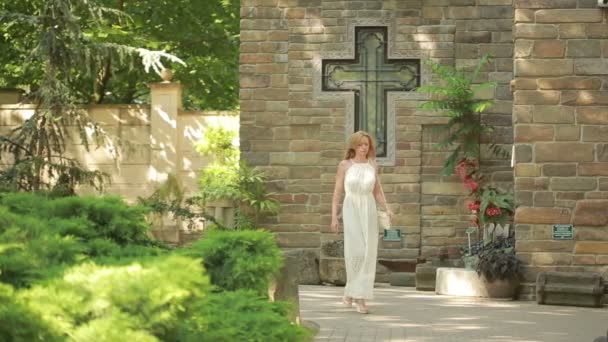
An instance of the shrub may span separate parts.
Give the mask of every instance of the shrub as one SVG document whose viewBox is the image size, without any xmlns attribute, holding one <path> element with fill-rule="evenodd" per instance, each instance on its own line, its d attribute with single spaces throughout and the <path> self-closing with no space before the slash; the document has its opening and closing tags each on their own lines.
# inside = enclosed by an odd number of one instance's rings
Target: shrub
<svg viewBox="0 0 608 342">
<path fill-rule="evenodd" d="M 282 265 L 282 254 L 275 241 L 273 234 L 265 231 L 232 231 L 212 230 L 205 238 L 184 249 L 184 253 L 191 256 L 202 257 L 204 264 L 213 284 L 224 290 L 251 289 L 261 294 L 267 293 L 269 281 L 279 270 Z"/>
<path fill-rule="evenodd" d="M 36 286 L 22 294 L 28 300 L 30 307 L 39 314 L 56 329 L 69 336 L 89 337 L 96 333 L 95 341 L 112 341 L 117 334 L 117 327 L 124 329 L 126 334 L 139 341 L 154 341 L 158 339 L 168 341 L 175 341 L 179 323 L 185 320 L 193 303 L 202 298 L 208 287 L 208 279 L 203 273 L 200 260 L 176 256 L 171 256 L 164 258 L 154 258 L 124 266 L 100 266 L 93 263 L 88 263 L 74 267 L 66 271 L 62 279 L 56 279 L 43 286 Z M 125 340 L 124 336 L 117 340 Z"/>
<path fill-rule="evenodd" d="M 201 302 L 196 311 L 196 315 L 185 322 L 180 330 L 180 341 L 189 342 L 209 341 L 218 342 L 244 341 L 253 342 L 281 342 L 285 341 L 296 342 L 309 340 L 310 334 L 305 328 L 291 323 L 288 319 L 290 307 L 288 303 L 280 302 L 269 302 L 266 297 L 261 296 L 250 290 L 237 290 L 210 294 L 207 300 Z"/>
<path fill-rule="evenodd" d="M 31 310 L 15 296 L 13 289 L 10 286 L 0 283 L 0 341 L 25 342 L 46 341 L 50 342 L 66 340 L 56 331 L 55 331 L 43 320 L 41 316 Z"/>
<path fill-rule="evenodd" d="M 57 228 L 62 235 L 70 234 L 84 239 L 107 238 L 122 244 L 133 242 L 143 243 L 150 240 L 146 234 L 149 228 L 145 220 L 146 208 L 139 206 L 130 206 L 121 198 L 112 196 L 100 197 L 89 196 L 85 197 L 74 196 L 54 199 L 42 194 L 30 193 L 3 193 L 0 197 L 0 205 L 7 207 L 12 213 L 41 218 L 51 221 L 51 226 Z M 64 221 L 60 219 L 70 220 L 75 222 Z"/>
</svg>

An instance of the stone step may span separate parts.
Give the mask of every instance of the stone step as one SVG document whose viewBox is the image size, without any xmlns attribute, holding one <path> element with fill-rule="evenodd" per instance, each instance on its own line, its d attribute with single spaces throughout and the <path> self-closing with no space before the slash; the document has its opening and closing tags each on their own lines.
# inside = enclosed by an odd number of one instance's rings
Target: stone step
<svg viewBox="0 0 608 342">
<path fill-rule="evenodd" d="M 418 263 L 416 259 L 378 259 L 378 263 L 386 268 L 392 272 L 415 272 L 417 263 Z"/>
</svg>

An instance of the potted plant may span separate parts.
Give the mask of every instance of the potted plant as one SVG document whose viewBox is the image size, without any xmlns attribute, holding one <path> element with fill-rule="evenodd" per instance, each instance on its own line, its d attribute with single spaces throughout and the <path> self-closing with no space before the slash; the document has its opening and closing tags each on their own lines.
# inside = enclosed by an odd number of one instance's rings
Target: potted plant
<svg viewBox="0 0 608 342">
<path fill-rule="evenodd" d="M 431 70 L 443 81 L 440 85 L 426 85 L 416 90 L 431 93 L 431 99 L 423 103 L 422 108 L 439 111 L 449 119 L 445 124 L 438 126 L 439 130 L 446 133 L 445 138 L 435 145 L 440 148 L 451 148 L 451 152 L 444 163 L 442 174 L 448 176 L 455 173 L 469 192 L 468 208 L 473 216 L 469 227 L 466 231 L 468 239 L 468 245 L 460 250 L 466 267 L 476 271 L 483 281 L 489 283 L 496 280 L 504 280 L 519 272 L 520 262 L 516 257 L 511 243 L 512 235 L 497 234 L 499 229 L 513 218 L 513 195 L 487 182 L 480 167 L 480 136 L 492 132 L 493 127 L 481 121 L 481 113 L 495 104 L 492 100 L 480 99 L 476 95 L 480 89 L 495 86 L 494 82 L 475 83 L 479 73 L 487 63 L 491 61 L 491 56 L 485 55 L 480 60 L 478 64 L 470 75 L 455 68 L 430 61 Z M 506 159 L 510 154 L 497 144 L 490 144 L 490 150 L 495 155 Z"/>
</svg>

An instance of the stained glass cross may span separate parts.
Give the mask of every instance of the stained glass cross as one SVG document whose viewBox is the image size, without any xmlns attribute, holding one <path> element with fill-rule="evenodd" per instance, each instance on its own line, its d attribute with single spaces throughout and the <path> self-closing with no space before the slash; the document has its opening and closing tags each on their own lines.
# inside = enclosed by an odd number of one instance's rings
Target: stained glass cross
<svg viewBox="0 0 608 342">
<path fill-rule="evenodd" d="M 355 95 L 355 131 L 362 130 L 369 132 L 375 138 L 377 145 L 377 156 L 382 157 L 387 155 L 387 92 L 392 91 L 411 91 L 420 85 L 420 59 L 389 59 L 387 49 L 387 27 L 356 27 L 355 32 L 355 58 L 350 60 L 341 60 L 329 59 L 323 60 L 322 68 L 323 72 L 322 83 L 324 91 L 353 91 Z"/>
</svg>

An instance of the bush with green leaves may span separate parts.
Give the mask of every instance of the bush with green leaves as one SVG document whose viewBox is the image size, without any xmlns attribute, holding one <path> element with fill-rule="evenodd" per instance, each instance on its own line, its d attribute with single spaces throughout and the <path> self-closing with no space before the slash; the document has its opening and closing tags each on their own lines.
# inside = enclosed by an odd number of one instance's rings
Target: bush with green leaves
<svg viewBox="0 0 608 342">
<path fill-rule="evenodd" d="M 213 284 L 223 290 L 230 291 L 240 289 L 248 289 L 253 290 L 260 294 L 267 294 L 269 282 L 280 269 L 283 262 L 281 251 L 277 245 L 273 233 L 261 230 L 243 230 L 239 231 L 219 230 L 212 230 L 205 238 L 196 242 L 183 250 L 186 255 L 203 258 L 203 262 Z"/>
<path fill-rule="evenodd" d="M 28 287 L 40 280 L 60 274 L 64 268 L 90 258 L 95 258 L 100 262 L 113 264 L 118 259 L 150 255 L 158 255 L 167 251 L 162 244 L 153 241 L 145 235 L 146 226 L 140 208 L 130 208 L 125 203 L 114 198 L 69 198 L 53 199 L 40 195 L 28 193 L 15 193 L 0 195 L 0 281 L 11 284 L 16 287 Z"/>
<path fill-rule="evenodd" d="M 0 283 L 0 341 L 23 342 L 34 342 L 38 341 L 53 342 L 65 341 L 66 339 L 61 335 L 59 331 L 54 330 L 49 323 L 43 320 L 41 315 L 30 309 L 27 304 L 21 299 L 16 297 L 15 292 L 10 286 Z"/>
<path fill-rule="evenodd" d="M 146 208 L 139 206 L 130 206 L 122 198 L 113 196 L 99 197 L 88 196 L 82 197 L 74 196 L 54 199 L 42 194 L 28 193 L 2 193 L 0 197 L 0 205 L 6 206 L 12 212 L 25 215 L 30 215 L 45 220 L 49 220 L 53 226 L 67 234 L 84 239 L 106 238 L 114 241 L 119 244 L 151 242 L 147 234 L 149 227 L 145 220 Z"/>
<path fill-rule="evenodd" d="M 180 330 L 179 342 L 228 342 L 237 341 L 260 342 L 281 342 L 285 341 L 296 342 L 310 340 L 310 333 L 303 327 L 293 324 L 287 319 L 290 309 L 290 304 L 282 302 L 269 302 L 267 298 L 249 290 L 239 290 L 217 293 L 211 293 L 206 300 L 202 301 L 195 310 L 196 314 L 184 322 Z"/>
<path fill-rule="evenodd" d="M 177 341 L 180 323 L 193 314 L 192 309 L 193 303 L 203 299 L 209 287 L 209 280 L 204 274 L 200 259 L 195 259 L 178 256 L 168 256 L 159 258 L 152 258 L 122 266 L 102 266 L 91 263 L 86 263 L 67 270 L 63 277 L 22 292 L 19 297 L 28 302 L 30 308 L 57 331 L 78 341 L 107 341 L 126 340 L 149 341 Z"/>
</svg>

